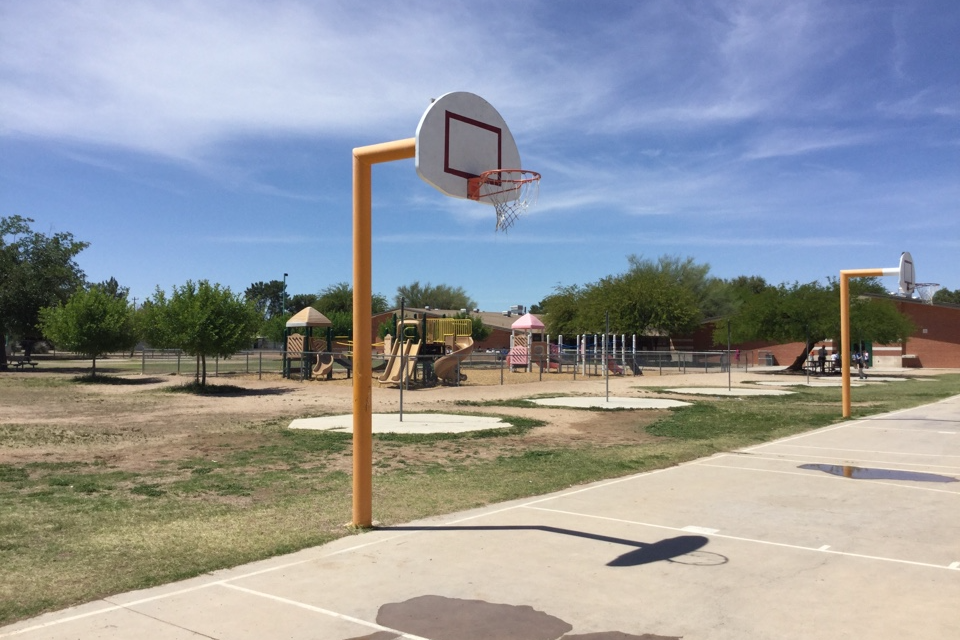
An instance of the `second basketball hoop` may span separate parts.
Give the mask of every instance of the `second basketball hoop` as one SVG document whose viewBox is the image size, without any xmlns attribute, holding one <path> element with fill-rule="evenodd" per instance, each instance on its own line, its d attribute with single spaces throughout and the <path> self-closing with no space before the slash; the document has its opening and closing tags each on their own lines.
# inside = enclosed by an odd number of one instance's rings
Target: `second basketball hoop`
<svg viewBox="0 0 960 640">
<path fill-rule="evenodd" d="M 534 171 L 519 169 L 496 169 L 483 172 L 477 177 L 468 179 L 468 198 L 474 200 L 494 205 L 496 212 L 496 231 L 506 231 L 511 227 L 517 218 L 538 202 L 540 174 Z"/>
</svg>

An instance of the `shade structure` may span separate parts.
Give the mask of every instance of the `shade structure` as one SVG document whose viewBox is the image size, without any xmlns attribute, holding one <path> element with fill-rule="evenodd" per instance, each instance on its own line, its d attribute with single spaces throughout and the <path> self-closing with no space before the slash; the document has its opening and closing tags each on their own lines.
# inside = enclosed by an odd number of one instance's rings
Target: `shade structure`
<svg viewBox="0 0 960 640">
<path fill-rule="evenodd" d="M 332 322 L 327 317 L 312 307 L 308 307 L 303 309 L 293 316 L 286 324 L 286 328 L 305 327 L 328 327 L 332 326 Z"/>
<path fill-rule="evenodd" d="M 522 330 L 526 331 L 533 330 L 541 330 L 545 328 L 544 323 L 531 313 L 527 313 L 519 318 L 511 325 L 511 329 L 516 330 Z"/>
</svg>

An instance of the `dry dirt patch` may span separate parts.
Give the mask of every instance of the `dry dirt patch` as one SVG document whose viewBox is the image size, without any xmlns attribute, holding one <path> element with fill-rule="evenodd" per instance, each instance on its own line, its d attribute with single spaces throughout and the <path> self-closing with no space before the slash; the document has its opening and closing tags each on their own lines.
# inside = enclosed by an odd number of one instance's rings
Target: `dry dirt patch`
<svg viewBox="0 0 960 640">
<path fill-rule="evenodd" d="M 230 452 L 256 448 L 276 437 L 276 432 L 296 417 L 350 413 L 352 393 L 349 386 L 251 377 L 212 380 L 243 388 L 240 393 L 225 395 L 196 395 L 163 390 L 189 380 L 168 376 L 145 379 L 130 375 L 130 384 L 78 384 L 69 376 L 49 374 L 42 385 L 37 378 L 5 376 L 0 383 L 0 401 L 5 409 L 0 418 L 0 463 L 98 461 L 112 468 L 127 471 L 150 471 L 164 461 L 201 458 L 214 460 Z M 521 397 L 542 391 L 540 385 L 498 386 L 499 371 L 486 372 L 497 384 L 408 391 L 404 399 L 405 411 L 488 413 L 537 419 L 547 423 L 523 434 L 481 439 L 458 439 L 421 445 L 378 444 L 374 456 L 383 456 L 382 470 L 391 468 L 390 459 L 403 459 L 406 464 L 421 463 L 451 464 L 472 459 L 489 459 L 531 448 L 556 448 L 634 444 L 658 440 L 643 429 L 663 414 L 658 411 L 591 411 L 550 408 L 478 407 L 457 405 L 459 399 L 487 400 L 502 396 Z M 400 406 L 398 389 L 375 389 L 375 410 L 395 411 Z M 350 470 L 349 452 L 327 460 L 333 469 Z"/>
</svg>

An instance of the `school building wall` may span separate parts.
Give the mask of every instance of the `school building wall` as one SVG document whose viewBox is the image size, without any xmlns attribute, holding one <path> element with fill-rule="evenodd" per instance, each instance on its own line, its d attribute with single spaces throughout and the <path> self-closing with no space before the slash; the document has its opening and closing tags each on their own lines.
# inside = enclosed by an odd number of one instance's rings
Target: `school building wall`
<svg viewBox="0 0 960 640">
<path fill-rule="evenodd" d="M 942 368 L 960 368 L 960 305 L 928 304 L 918 300 L 894 299 L 899 311 L 911 319 L 916 328 L 905 344 L 885 344 L 873 343 L 872 366 Z M 773 357 L 773 364 L 785 366 L 792 364 L 797 356 L 804 352 L 804 343 L 798 342 L 781 344 L 761 341 L 732 344 L 732 348 L 741 350 L 741 356 L 749 355 L 748 363 L 764 365 L 768 355 Z M 691 335 L 672 339 L 673 344 L 684 350 L 704 351 L 725 348 L 726 344 L 716 345 L 713 341 L 713 322 L 707 322 Z M 839 341 L 828 340 L 815 346 L 825 345 L 829 355 L 840 349 Z"/>
</svg>

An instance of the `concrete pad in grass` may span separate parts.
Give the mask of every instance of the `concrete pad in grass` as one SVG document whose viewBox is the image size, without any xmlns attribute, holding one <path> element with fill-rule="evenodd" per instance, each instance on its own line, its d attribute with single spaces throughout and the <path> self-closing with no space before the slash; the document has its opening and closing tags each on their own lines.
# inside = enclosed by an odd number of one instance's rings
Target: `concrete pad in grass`
<svg viewBox="0 0 960 640">
<path fill-rule="evenodd" d="M 795 392 L 779 389 L 768 389 L 734 388 L 730 389 L 721 387 L 681 387 L 666 389 L 668 392 L 681 394 L 700 395 L 728 396 L 733 397 L 768 396 L 775 396 L 790 395 Z"/>
<path fill-rule="evenodd" d="M 675 400 L 659 398 L 646 398 L 612 397 L 608 399 L 604 397 L 556 397 L 554 398 L 538 398 L 530 401 L 542 406 L 580 408 L 611 409 L 663 409 L 690 406 L 690 403 Z"/>
<path fill-rule="evenodd" d="M 501 428 L 508 428 L 513 426 L 498 417 L 490 416 L 478 416 L 447 414 L 439 414 L 405 413 L 401 421 L 399 414 L 372 414 L 372 433 L 405 433 L 414 434 L 437 433 L 456 433 Z M 343 432 L 353 432 L 353 414 L 297 419 L 290 423 L 289 429 L 307 429 Z"/>
</svg>

